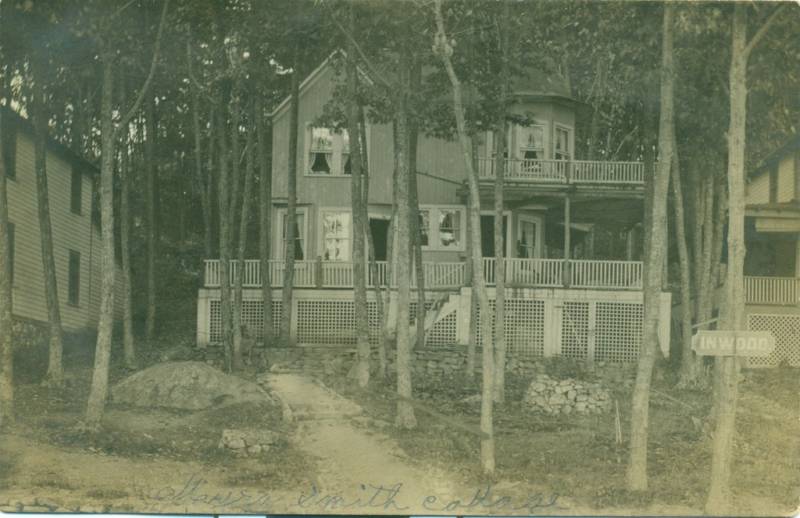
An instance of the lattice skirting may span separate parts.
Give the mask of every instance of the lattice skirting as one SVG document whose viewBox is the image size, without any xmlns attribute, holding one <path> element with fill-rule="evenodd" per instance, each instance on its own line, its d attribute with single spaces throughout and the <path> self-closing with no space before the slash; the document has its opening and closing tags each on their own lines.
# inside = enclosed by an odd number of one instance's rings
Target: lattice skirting
<svg viewBox="0 0 800 518">
<path fill-rule="evenodd" d="M 800 315 L 778 314 L 754 314 L 748 314 L 748 325 L 750 330 L 757 331 L 771 331 L 776 338 L 776 347 L 771 355 L 764 357 L 753 357 L 747 359 L 747 365 L 751 367 L 769 367 L 778 366 L 783 364 L 795 367 L 800 367 Z"/>
<path fill-rule="evenodd" d="M 298 343 L 333 345 L 352 345 L 356 343 L 354 304 L 352 300 L 297 299 L 297 339 Z M 456 343 L 456 314 L 452 313 L 435 323 L 428 336 L 427 344 L 434 346 L 451 345 Z M 256 338 L 260 340 L 263 336 L 263 304 L 261 300 L 243 300 L 242 322 L 255 332 Z M 221 341 L 221 304 L 219 300 L 211 300 L 209 309 L 210 315 L 210 342 L 215 343 Z M 376 301 L 368 301 L 369 338 L 371 343 L 377 344 L 381 334 L 381 322 Z M 281 300 L 274 300 L 272 307 L 274 332 L 278 332 L 283 314 Z M 410 303 L 409 310 L 410 322 L 415 321 L 417 301 Z M 428 301 L 425 306 L 429 309 L 434 302 Z"/>
<path fill-rule="evenodd" d="M 634 362 L 638 357 L 642 340 L 643 307 L 640 294 L 599 292 L 592 293 L 566 290 L 554 294 L 550 290 L 535 292 L 513 292 L 505 299 L 505 338 L 509 356 L 530 358 L 560 356 L 583 360 L 617 363 Z M 294 297 L 291 319 L 293 335 L 296 343 L 308 345 L 350 346 L 356 343 L 354 304 L 351 291 L 337 290 L 317 290 Z M 442 315 L 428 333 L 426 345 L 434 348 L 468 343 L 470 295 L 468 290 L 450 295 L 449 313 Z M 778 326 L 779 350 L 772 362 L 779 362 L 783 358 L 795 366 L 800 360 L 798 341 L 800 316 L 788 321 L 785 316 L 754 315 L 754 325 Z M 198 343 L 218 343 L 221 339 L 220 301 L 209 292 L 198 307 Z M 258 294 L 244 300 L 243 321 L 260 339 L 263 325 L 263 305 Z M 374 298 L 371 293 L 368 301 L 369 339 L 374 345 L 380 341 L 382 320 Z M 281 299 L 277 293 L 272 306 L 274 327 L 277 333 L 282 319 L 291 317 L 283 311 Z M 477 331 L 477 346 L 484 344 L 480 325 L 481 315 L 477 309 L 471 316 Z M 409 305 L 409 324 L 413 323 L 417 310 L 417 300 Z M 666 294 L 661 307 L 669 312 L 669 298 Z M 429 309 L 437 295 L 433 294 L 426 304 Z M 493 311 L 495 302 L 493 291 L 489 300 Z M 668 342 L 669 328 L 660 340 Z"/>
<path fill-rule="evenodd" d="M 546 346 L 553 354 L 578 359 L 589 359 L 612 362 L 631 362 L 638 358 L 642 335 L 643 305 L 639 303 L 589 301 L 565 301 L 551 310 L 550 318 L 546 319 L 546 304 L 544 300 L 524 298 L 506 298 L 505 303 L 505 338 L 509 353 L 516 356 L 533 357 L 544 356 Z M 479 310 L 474 316 L 476 321 L 478 344 L 484 343 L 480 325 L 481 317 Z M 551 325 L 551 343 L 546 343 L 546 328 Z M 495 308 L 495 299 L 488 301 L 493 312 Z M 494 333 L 494 322 L 492 322 L 492 333 Z"/>
</svg>

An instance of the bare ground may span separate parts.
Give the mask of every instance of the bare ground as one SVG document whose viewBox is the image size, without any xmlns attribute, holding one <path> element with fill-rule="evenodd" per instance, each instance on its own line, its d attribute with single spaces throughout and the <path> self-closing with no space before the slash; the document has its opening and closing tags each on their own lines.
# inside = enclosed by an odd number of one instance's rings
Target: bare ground
<svg viewBox="0 0 800 518">
<path fill-rule="evenodd" d="M 527 381 L 510 379 L 508 403 L 498 408 L 496 416 L 498 470 L 494 477 L 483 476 L 478 468 L 478 439 L 419 411 L 417 430 L 401 431 L 391 425 L 394 406 L 391 385 L 375 384 L 368 392 L 355 389 L 342 375 L 325 380 L 328 387 L 308 377 L 292 374 L 270 375 L 269 388 L 292 408 L 294 423 L 286 424 L 273 412 L 255 405 L 240 405 L 197 412 L 178 412 L 109 406 L 102 433 L 92 435 L 76 427 L 86 400 L 89 368 L 72 368 L 66 389 L 54 391 L 29 382 L 18 387 L 18 425 L 0 437 L 0 511 L 115 511 L 203 513 L 270 512 L 274 513 L 393 514 L 701 514 L 707 484 L 709 457 L 708 394 L 672 389 L 672 381 L 658 377 L 652 402 L 650 453 L 651 491 L 634 495 L 622 490 L 626 449 L 614 443 L 613 416 L 547 418 L 523 413 L 517 400 Z M 800 403 L 797 370 L 748 371 L 742 386 L 733 482 L 736 514 L 789 515 L 795 510 L 800 496 Z M 414 396 L 430 408 L 466 424 L 477 424 L 477 406 L 460 400 L 477 391 L 477 384 L 458 379 L 417 381 Z M 269 452 L 257 458 L 238 458 L 216 448 L 222 428 L 257 425 L 278 432 L 283 439 Z M 627 432 L 627 389 L 622 385 L 613 389 L 621 409 L 623 431 Z"/>
</svg>

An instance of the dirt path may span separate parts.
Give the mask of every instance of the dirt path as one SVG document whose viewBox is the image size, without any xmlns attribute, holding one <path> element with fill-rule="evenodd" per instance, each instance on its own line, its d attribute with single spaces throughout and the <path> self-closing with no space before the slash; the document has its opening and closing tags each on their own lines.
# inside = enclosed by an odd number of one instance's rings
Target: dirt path
<svg viewBox="0 0 800 518">
<path fill-rule="evenodd" d="M 411 506 L 417 513 L 426 498 L 432 502 L 449 502 L 458 497 L 465 497 L 474 492 L 458 485 L 447 473 L 437 469 L 421 469 L 410 462 L 394 441 L 385 434 L 368 430 L 355 424 L 363 418 L 360 406 L 304 376 L 297 374 L 275 374 L 267 381 L 273 393 L 290 406 L 298 425 L 293 441 L 302 450 L 318 460 L 318 477 L 315 483 L 317 495 L 308 500 L 321 501 L 330 496 L 333 508 L 337 502 L 348 503 L 360 501 L 374 507 L 376 512 L 399 512 Z"/>
</svg>

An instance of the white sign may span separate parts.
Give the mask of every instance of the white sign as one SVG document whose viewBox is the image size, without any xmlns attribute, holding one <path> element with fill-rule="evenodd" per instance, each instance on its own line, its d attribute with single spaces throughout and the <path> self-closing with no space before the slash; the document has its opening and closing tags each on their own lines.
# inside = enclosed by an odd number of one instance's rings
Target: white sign
<svg viewBox="0 0 800 518">
<path fill-rule="evenodd" d="M 744 357 L 767 356 L 775 349 L 775 339 L 771 332 L 767 331 L 714 331 L 702 330 L 693 336 L 692 347 L 696 354 L 703 356 L 740 356 Z"/>
</svg>

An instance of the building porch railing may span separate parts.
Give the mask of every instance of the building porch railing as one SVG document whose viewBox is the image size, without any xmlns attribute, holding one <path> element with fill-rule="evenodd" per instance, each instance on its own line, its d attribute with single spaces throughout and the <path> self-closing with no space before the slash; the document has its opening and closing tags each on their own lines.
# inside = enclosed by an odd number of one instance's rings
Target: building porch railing
<svg viewBox="0 0 800 518">
<path fill-rule="evenodd" d="M 519 287 L 568 287 L 572 288 L 641 290 L 642 286 L 642 263 L 637 261 L 535 259 L 505 259 L 505 281 L 508 286 Z M 295 261 L 294 276 L 294 286 L 298 288 L 353 288 L 353 264 L 349 262 L 308 261 Z M 463 262 L 423 262 L 425 289 L 455 289 L 469 284 L 467 264 Z M 389 264 L 384 261 L 380 261 L 367 271 L 367 286 L 396 286 L 396 275 L 393 271 L 389 280 Z M 258 288 L 263 285 L 260 260 L 245 260 L 242 282 L 244 288 Z M 221 273 L 220 260 L 205 260 L 204 287 L 215 288 L 220 286 Z M 270 286 L 279 287 L 283 284 L 285 266 L 283 260 L 270 260 L 269 265 Z M 496 284 L 496 262 L 494 258 L 483 258 L 484 277 L 488 285 Z M 239 261 L 231 261 L 229 270 L 230 286 L 234 285 L 240 270 Z M 412 267 L 411 288 L 416 287 L 416 275 Z"/>
<path fill-rule="evenodd" d="M 644 163 L 638 162 L 573 160 L 516 159 L 506 159 L 505 179 L 509 181 L 522 181 L 534 183 L 575 184 L 592 184 L 625 185 L 640 186 L 644 185 Z M 480 179 L 495 179 L 495 159 L 482 158 L 478 160 L 479 175 Z"/>
<path fill-rule="evenodd" d="M 745 295 L 746 303 L 756 305 L 800 305 L 800 277 L 778 277 L 756 276 L 745 276 Z"/>
</svg>

